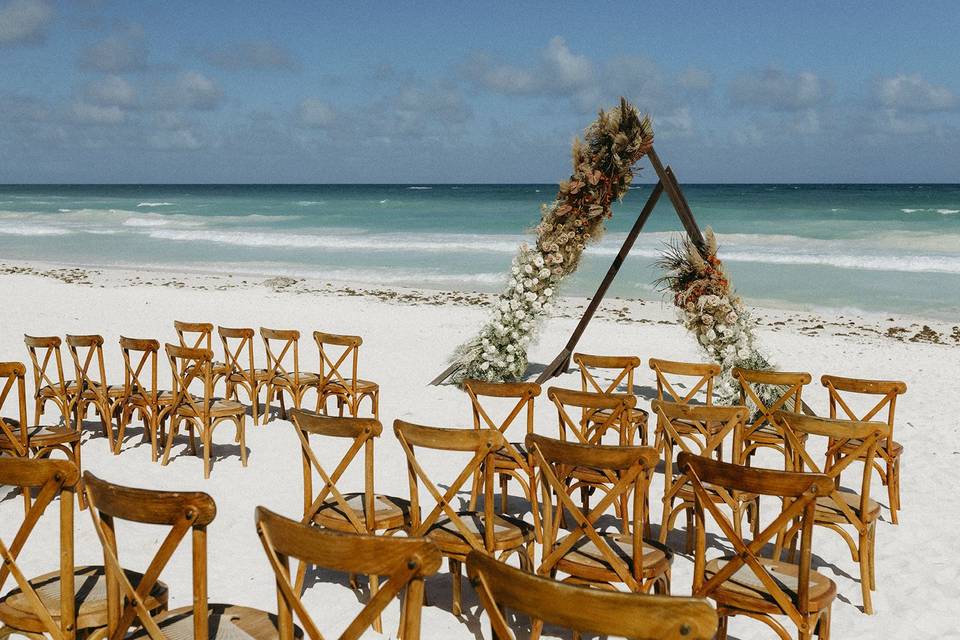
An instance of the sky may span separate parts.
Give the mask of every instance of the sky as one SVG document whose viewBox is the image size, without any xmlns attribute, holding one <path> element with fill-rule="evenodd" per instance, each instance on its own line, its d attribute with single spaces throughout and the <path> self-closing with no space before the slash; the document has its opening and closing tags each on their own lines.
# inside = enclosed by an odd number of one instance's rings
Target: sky
<svg viewBox="0 0 960 640">
<path fill-rule="evenodd" d="M 621 94 L 653 117 L 657 153 L 686 182 L 960 182 L 960 50 L 957 46 L 960 2 L 589 2 L 368 2 L 218 1 L 0 0 L 0 183 L 279 183 L 556 182 L 569 174 L 569 147 L 600 109 L 616 105 Z"/>
</svg>

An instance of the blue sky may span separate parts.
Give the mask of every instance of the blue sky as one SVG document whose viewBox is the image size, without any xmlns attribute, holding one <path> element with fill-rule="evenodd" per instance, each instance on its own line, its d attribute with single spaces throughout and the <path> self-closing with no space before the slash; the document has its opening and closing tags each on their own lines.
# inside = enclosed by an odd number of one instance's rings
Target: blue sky
<svg viewBox="0 0 960 640">
<path fill-rule="evenodd" d="M 0 182 L 555 182 L 569 173 L 569 143 L 601 109 L 624 95 L 653 116 L 658 152 L 688 182 L 960 182 L 960 53 L 957 48 L 960 3 L 713 2 L 709 3 L 381 3 L 166 1 L 160 2 L 0 0 Z"/>
</svg>

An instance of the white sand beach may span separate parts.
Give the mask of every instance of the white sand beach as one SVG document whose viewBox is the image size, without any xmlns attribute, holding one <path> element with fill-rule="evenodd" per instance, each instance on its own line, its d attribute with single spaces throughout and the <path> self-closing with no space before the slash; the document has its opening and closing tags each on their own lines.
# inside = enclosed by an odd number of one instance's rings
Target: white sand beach
<svg viewBox="0 0 960 640">
<path fill-rule="evenodd" d="M 231 327 L 297 328 L 303 333 L 300 357 L 302 369 L 317 369 L 317 352 L 309 333 L 315 330 L 362 335 L 361 376 L 381 384 L 380 412 L 385 432 L 376 445 L 377 491 L 407 497 L 406 463 L 391 429 L 394 418 L 441 426 L 471 426 L 468 396 L 452 386 L 428 386 L 456 345 L 471 335 L 485 318 L 488 295 L 345 285 L 241 275 L 125 271 L 10 262 L 0 265 L 0 297 L 5 301 L 0 333 L 0 361 L 28 361 L 22 335 L 102 334 L 109 381 L 122 381 L 122 362 L 117 341 L 120 335 L 174 342 L 173 320 L 204 321 Z M 904 380 L 910 388 L 898 403 L 896 438 L 904 447 L 900 525 L 890 524 L 885 490 L 875 481 L 874 496 L 884 507 L 877 533 L 875 615 L 862 614 L 858 568 L 840 537 L 819 527 L 814 533 L 814 567 L 837 583 L 840 592 L 833 606 L 833 638 L 960 638 L 960 565 L 956 553 L 960 505 L 955 474 L 960 460 L 960 328 L 945 323 L 898 315 L 870 316 L 756 309 L 760 344 L 783 371 L 809 371 L 815 378 L 803 397 L 819 415 L 826 412 L 827 393 L 818 382 L 821 374 Z M 119 456 L 110 455 L 98 421 L 89 415 L 83 449 L 83 468 L 113 482 L 148 488 L 206 491 L 216 499 L 219 514 L 209 530 L 209 600 L 276 610 L 275 583 L 253 526 L 254 508 L 260 504 L 297 519 L 302 511 L 300 446 L 290 423 L 277 418 L 264 426 L 247 423 L 248 467 L 243 469 L 229 425 L 216 432 L 215 462 L 210 480 L 204 480 L 201 459 L 188 455 L 184 437 L 167 468 L 150 462 L 150 446 L 140 442 L 137 423 Z M 696 361 L 703 360 L 692 337 L 674 321 L 673 309 L 656 301 L 607 299 L 577 348 L 585 352 Z M 423 626 L 424 638 L 489 638 L 488 624 L 471 590 L 465 585 L 465 613 L 459 620 L 450 613 L 450 586 L 446 566 L 429 583 Z M 343 577 L 317 574 L 304 599 L 320 628 L 335 637 L 360 606 Z M 530 354 L 531 362 L 545 364 L 558 352 L 572 330 L 585 300 L 568 298 L 545 326 Z M 56 510 L 52 508 L 22 556 L 25 572 L 34 576 L 56 568 Z M 156 528 L 120 527 L 121 561 L 142 571 L 164 534 Z M 162 578 L 171 588 L 171 608 L 191 603 L 190 554 L 184 545 Z M 101 549 L 86 512 L 76 519 L 77 565 L 102 563 Z M 0 535 L 7 541 L 18 526 L 23 507 L 20 497 L 0 490 Z M 673 564 L 673 594 L 690 594 L 693 560 L 678 551 Z M 744 618 L 733 618 L 729 635 L 743 640 L 773 636 L 768 628 Z M 536 431 L 556 436 L 556 413 L 544 394 L 537 404 Z M 639 406 L 646 409 L 654 390 L 653 373 L 645 365 L 636 384 L 642 388 Z M 654 526 L 658 525 L 662 480 L 657 474 L 651 490 Z M 444 457 L 426 457 L 439 480 L 455 466 Z M 385 636 L 394 636 L 400 607 L 393 602 L 385 618 Z M 579 376 L 571 371 L 546 384 L 579 389 Z M 338 451 L 320 449 L 322 462 L 338 460 Z M 359 466 L 342 485 L 359 487 Z M 682 532 L 675 532 L 669 542 L 682 550 Z M 169 385 L 166 365 L 161 363 L 161 385 Z M 780 465 L 761 455 L 756 464 Z M 257 343 L 258 367 L 264 357 Z"/>
</svg>

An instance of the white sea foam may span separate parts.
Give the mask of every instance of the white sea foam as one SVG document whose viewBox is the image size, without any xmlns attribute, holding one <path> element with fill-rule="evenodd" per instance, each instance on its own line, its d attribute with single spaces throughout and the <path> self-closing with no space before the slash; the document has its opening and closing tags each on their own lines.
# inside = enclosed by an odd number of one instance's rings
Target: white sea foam
<svg viewBox="0 0 960 640">
<path fill-rule="evenodd" d="M 431 190 L 434 188 L 430 186 L 410 186 L 406 188 L 409 190 Z"/>
<path fill-rule="evenodd" d="M 137 207 L 155 207 L 174 206 L 174 203 L 166 202 L 142 202 L 137 205 Z"/>
<path fill-rule="evenodd" d="M 960 209 L 942 208 L 901 208 L 901 212 L 905 213 L 930 212 L 935 212 L 944 215 L 950 215 L 960 213 Z"/>
<path fill-rule="evenodd" d="M 71 230 L 53 226 L 45 226 L 29 224 L 12 225 L 10 224 L 0 225 L 0 234 L 6 235 L 23 236 L 61 236 L 70 234 Z"/>
<path fill-rule="evenodd" d="M 960 209 L 956 209 L 939 208 L 935 210 L 938 212 L 937 213 L 948 215 L 953 214 L 960 213 Z"/>
<path fill-rule="evenodd" d="M 323 201 L 319 201 L 301 200 L 302 201 L 297 201 L 297 205 L 302 207 L 313 206 L 323 204 Z"/>
</svg>

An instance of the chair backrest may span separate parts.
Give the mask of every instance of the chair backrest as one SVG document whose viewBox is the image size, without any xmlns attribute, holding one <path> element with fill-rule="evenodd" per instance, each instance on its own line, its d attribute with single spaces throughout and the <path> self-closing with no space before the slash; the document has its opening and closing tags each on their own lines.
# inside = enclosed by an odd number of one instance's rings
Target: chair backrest
<svg viewBox="0 0 960 640">
<path fill-rule="evenodd" d="M 649 446 L 607 446 L 566 442 L 531 433 L 525 440 L 539 471 L 543 509 L 542 517 L 544 556 L 538 571 L 539 575 L 550 575 L 556 571 L 556 565 L 586 537 L 630 591 L 640 591 L 642 586 L 644 546 L 642 541 L 645 514 L 644 505 L 648 492 L 650 476 L 659 461 L 658 451 Z M 585 513 L 571 499 L 570 492 L 578 482 L 572 473 L 579 468 L 589 468 L 605 476 L 608 482 L 602 486 L 603 496 L 589 512 Z M 622 550 L 613 548 L 598 530 L 598 521 L 611 508 L 619 505 L 621 509 L 620 531 L 632 537 L 633 558 L 625 560 Z M 560 526 L 565 512 L 573 517 L 576 525 L 558 542 Z"/>
<path fill-rule="evenodd" d="M 106 394 L 106 376 L 103 352 L 103 338 L 99 335 L 66 335 L 66 342 L 72 359 L 74 363 L 76 380 L 82 390 L 93 390 L 99 393 Z"/>
<path fill-rule="evenodd" d="M 487 428 L 495 429 L 506 435 L 507 430 L 523 415 L 526 433 L 533 433 L 534 419 L 534 402 L 536 397 L 540 395 L 541 389 L 538 384 L 525 382 L 505 383 L 493 383 L 474 380 L 465 380 L 463 384 L 471 400 L 474 429 Z M 515 401 L 508 411 L 505 418 L 499 418 L 500 411 L 497 418 L 491 417 L 493 400 L 495 398 L 511 400 Z"/>
<path fill-rule="evenodd" d="M 141 398 L 150 406 L 156 405 L 158 390 L 158 361 L 159 341 L 152 339 L 140 339 L 121 336 L 119 342 L 124 363 L 124 397 L 136 396 Z"/>
<path fill-rule="evenodd" d="M 802 395 L 803 387 L 811 382 L 811 374 L 803 372 L 788 372 L 755 370 L 736 367 L 732 369 L 732 376 L 738 381 L 740 388 L 740 404 L 756 410 L 744 432 L 744 436 L 747 440 L 753 432 L 767 425 L 771 425 L 773 412 L 783 409 L 797 413 L 801 413 L 803 406 Z"/>
<path fill-rule="evenodd" d="M 253 344 L 255 332 L 252 328 L 229 328 L 218 326 L 217 328 L 223 348 L 225 363 L 227 370 L 233 373 L 239 373 L 247 376 L 252 380 L 255 373 Z"/>
<path fill-rule="evenodd" d="M 631 412 L 636 404 L 635 396 L 623 394 L 605 394 L 550 387 L 547 391 L 548 398 L 553 402 L 557 411 L 560 440 L 566 441 L 568 429 L 574 437 L 572 441 L 588 444 L 601 444 L 606 433 L 611 430 L 616 434 L 618 444 L 625 445 L 632 444 L 632 429 Z M 571 409 L 579 409 L 579 418 L 571 416 Z"/>
<path fill-rule="evenodd" d="M 165 348 L 172 374 L 172 382 L 171 391 L 173 395 L 171 411 L 181 406 L 189 406 L 196 415 L 203 421 L 208 417 L 213 395 L 212 372 L 212 352 L 208 349 L 198 349 L 187 347 L 182 347 L 167 343 Z M 195 395 L 190 389 L 202 384 L 202 395 Z"/>
<path fill-rule="evenodd" d="M 271 329 L 260 327 L 260 334 L 263 341 L 267 359 L 266 369 L 273 375 L 289 376 L 293 379 L 294 384 L 298 384 L 300 374 L 298 345 L 301 333 L 297 330 L 285 330 Z"/>
<path fill-rule="evenodd" d="M 353 534 L 313 527 L 282 517 L 261 506 L 256 509 L 257 530 L 268 560 L 275 575 L 278 593 L 278 628 L 280 640 L 292 640 L 294 636 L 293 619 L 295 615 L 311 640 L 323 640 L 322 635 L 300 599 L 300 595 L 291 582 L 289 559 L 293 558 L 325 569 L 351 574 L 387 576 L 388 580 L 369 601 L 340 636 L 341 640 L 358 639 L 378 618 L 383 609 L 405 588 L 403 624 L 400 634 L 406 640 L 418 640 L 420 629 L 420 611 L 425 577 L 435 574 L 441 565 L 441 554 L 432 542 L 420 537 L 394 537 Z"/>
<path fill-rule="evenodd" d="M 12 446 L 17 456 L 24 456 L 29 453 L 27 449 L 28 430 L 25 389 L 25 364 L 18 362 L 0 362 L 0 434 L 5 435 Z M 7 400 L 12 397 L 16 400 L 16 418 L 5 414 L 5 407 Z"/>
<path fill-rule="evenodd" d="M 483 510 L 484 522 L 494 523 L 493 498 L 494 481 L 493 474 L 493 464 L 488 463 L 495 452 L 502 448 L 506 442 L 502 434 L 494 429 L 448 428 L 426 426 L 395 420 L 394 432 L 407 458 L 412 526 L 412 535 L 423 535 L 444 515 L 449 519 L 473 549 L 485 552 L 493 552 L 495 526 L 485 526 L 483 539 L 478 536 L 477 531 L 467 525 L 452 503 L 467 481 L 477 474 L 482 475 L 484 494 Z M 414 453 L 416 447 L 445 451 L 471 453 L 471 457 L 452 481 L 447 481 L 447 489 L 442 493 L 423 468 Z M 420 483 L 437 503 L 425 519 L 421 515 L 419 493 Z M 452 476 L 457 467 L 446 467 Z"/>
<path fill-rule="evenodd" d="M 894 445 L 893 434 L 897 397 L 907 391 L 907 384 L 901 381 L 860 379 L 827 375 L 823 375 L 820 382 L 828 389 L 829 396 L 830 418 L 844 417 L 850 420 L 863 421 L 884 420 L 890 427 L 890 436 L 886 444 L 887 448 L 892 451 Z M 850 406 L 851 397 L 878 397 L 880 398 L 874 402 L 872 398 L 867 404 L 868 409 L 858 411 Z"/>
<path fill-rule="evenodd" d="M 860 501 L 859 513 L 866 514 L 869 506 L 872 468 L 881 440 L 890 435 L 890 425 L 884 422 L 868 422 L 810 416 L 797 413 L 777 411 L 772 418 L 781 426 L 785 434 L 790 462 L 794 471 L 806 471 L 825 474 L 833 481 L 830 494 L 839 509 L 851 524 L 862 526 L 863 522 L 839 493 L 840 481 L 844 470 L 857 461 L 863 462 L 859 493 Z M 826 458 L 831 464 L 822 466 L 816 463 L 807 448 L 811 441 L 804 442 L 803 434 L 821 436 L 828 439 Z"/>
<path fill-rule="evenodd" d="M 575 353 L 572 357 L 573 362 L 578 366 L 581 377 L 581 387 L 583 391 L 607 394 L 616 393 L 621 384 L 625 386 L 625 394 L 634 396 L 634 371 L 641 365 L 642 361 L 638 356 L 610 356 Z M 593 372 L 599 370 L 612 370 L 610 382 L 602 383 Z"/>
<path fill-rule="evenodd" d="M 33 368 L 34 393 L 37 398 L 42 387 L 49 386 L 55 393 L 53 400 L 58 406 L 63 414 L 65 422 L 69 425 L 69 408 L 60 347 L 62 343 L 58 336 L 37 337 L 25 335 L 24 340 Z"/>
<path fill-rule="evenodd" d="M 313 336 L 319 351 L 319 371 L 321 388 L 330 383 L 339 384 L 354 393 L 357 389 L 359 349 L 363 341 L 360 336 L 331 334 L 318 331 L 314 331 Z"/>
<path fill-rule="evenodd" d="M 703 392 L 705 396 L 704 404 L 712 405 L 714 400 L 713 395 L 715 378 L 719 375 L 721 368 L 717 363 L 693 363 L 670 361 L 652 358 L 648 361 L 650 368 L 655 372 L 657 388 L 657 399 L 683 404 L 687 404 L 696 399 L 699 393 Z M 684 380 L 686 384 L 680 385 L 679 380 Z M 681 385 L 680 391 L 676 388 Z"/>
<path fill-rule="evenodd" d="M 320 508 L 332 498 L 338 505 L 357 533 L 371 533 L 375 529 L 376 520 L 372 517 L 367 518 L 365 523 L 358 518 L 336 485 L 362 448 L 364 452 L 364 485 L 363 496 L 364 514 L 374 514 L 374 439 L 382 434 L 382 424 L 376 419 L 326 416 L 295 408 L 292 412 L 292 420 L 301 446 L 304 488 L 304 508 L 303 523 L 310 523 Z M 310 435 L 347 440 L 352 441 L 332 473 L 327 473 L 310 444 Z M 314 471 L 319 477 L 323 486 L 314 494 L 313 483 Z"/>
<path fill-rule="evenodd" d="M 0 461 L 0 485 L 16 486 L 25 493 L 39 487 L 39 495 L 27 510 L 21 524 L 8 545 L 0 538 L 0 593 L 3 593 L 7 577 L 12 575 L 20 592 L 19 597 L 35 617 L 42 622 L 45 632 L 56 640 L 71 640 L 76 637 L 76 621 L 74 575 L 74 549 L 73 494 L 79 478 L 77 467 L 70 461 L 49 459 L 2 457 Z M 60 583 L 59 622 L 44 605 L 40 596 L 17 564 L 17 559 L 40 518 L 52 500 L 60 496 L 60 535 L 59 539 Z M 46 557 L 53 555 L 48 551 Z"/>
<path fill-rule="evenodd" d="M 212 497 L 203 492 L 168 492 L 126 487 L 103 481 L 87 471 L 84 475 L 84 483 L 94 527 L 103 549 L 107 584 L 108 616 L 107 637 L 113 640 L 124 638 L 136 620 L 144 627 L 148 635 L 155 640 L 165 638 L 144 602 L 157 584 L 163 570 L 182 540 L 190 533 L 192 538 L 193 620 L 193 638 L 206 639 L 209 632 L 207 594 L 207 527 L 216 517 L 216 506 Z M 169 527 L 169 531 L 163 540 L 137 585 L 133 585 L 121 565 L 118 554 L 116 520 Z"/>
<path fill-rule="evenodd" d="M 197 349 L 212 349 L 212 341 L 213 323 L 174 321 L 174 326 L 180 346 Z"/>
<path fill-rule="evenodd" d="M 677 461 L 689 481 L 693 492 L 696 534 L 693 591 L 694 597 L 707 597 L 728 580 L 760 583 L 783 612 L 797 625 L 805 624 L 809 602 L 813 522 L 817 497 L 828 494 L 832 487 L 830 479 L 822 474 L 789 472 L 745 467 L 683 452 Z M 746 492 L 782 499 L 782 507 L 776 518 L 748 543 L 743 539 L 734 523 L 717 502 L 715 496 L 732 509 L 735 504 L 734 492 Z M 795 579 L 778 573 L 775 577 L 760 555 L 766 544 L 792 523 L 799 529 L 800 537 L 798 570 Z M 706 540 L 705 511 L 709 513 L 734 549 L 713 575 L 706 577 Z"/>
<path fill-rule="evenodd" d="M 580 632 L 589 632 L 605 636 L 625 637 L 640 640 L 708 640 L 713 638 L 718 624 L 717 613 L 705 599 L 643 594 L 585 588 L 534 575 L 482 554 L 471 552 L 467 558 L 467 571 L 482 606 L 489 616 L 494 636 L 503 640 L 514 638 L 502 611 L 509 608 L 550 624 Z"/>
</svg>

